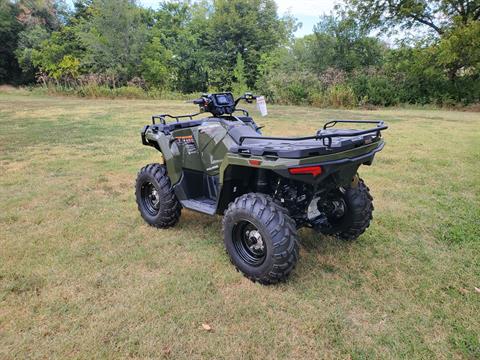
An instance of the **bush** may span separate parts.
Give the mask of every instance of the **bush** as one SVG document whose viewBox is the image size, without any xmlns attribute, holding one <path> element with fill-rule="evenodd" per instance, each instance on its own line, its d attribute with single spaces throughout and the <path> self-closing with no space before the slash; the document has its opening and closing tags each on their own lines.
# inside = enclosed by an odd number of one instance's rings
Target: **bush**
<svg viewBox="0 0 480 360">
<path fill-rule="evenodd" d="M 355 107 L 357 103 L 355 94 L 352 88 L 346 85 L 334 85 L 329 87 L 326 91 L 314 93 L 310 94 L 310 104 L 314 106 L 321 107 L 348 108 L 352 108 Z"/>
<path fill-rule="evenodd" d="M 308 104 L 312 95 L 321 91 L 321 83 L 316 75 L 306 72 L 293 72 L 291 73 L 279 73 L 271 74 L 262 79 L 259 83 L 259 92 L 265 95 L 270 102 L 282 104 L 294 104 L 292 105 Z"/>
<path fill-rule="evenodd" d="M 346 74 L 342 71 L 330 68 L 318 76 L 314 74 L 306 72 L 279 73 L 271 74 L 260 82 L 260 93 L 267 95 L 267 99 L 272 102 L 282 104 L 290 104 L 299 105 L 308 104 L 319 107 L 353 108 L 357 102 L 357 98 L 354 90 L 350 86 L 346 84 Z"/>
<path fill-rule="evenodd" d="M 318 75 L 308 72 L 278 72 L 263 76 L 257 84 L 257 93 L 264 95 L 270 103 L 290 105 L 312 105 L 318 107 L 349 108 L 357 106 L 372 108 L 378 106 L 392 106 L 404 104 L 413 104 L 417 105 L 432 104 L 436 106 L 451 108 L 462 107 L 475 102 L 480 93 L 480 82 L 474 82 L 469 78 L 460 78 L 453 82 L 437 77 L 435 88 L 430 88 L 434 81 L 427 81 L 420 76 L 413 78 L 405 76 L 400 73 L 373 68 L 368 68 L 348 74 L 343 71 L 329 68 Z M 119 83 L 110 76 L 103 74 L 84 74 L 74 80 L 68 77 L 54 79 L 43 73 L 38 76 L 39 83 L 44 85 L 34 90 L 46 93 L 96 98 L 158 99 L 189 100 L 198 97 L 198 93 L 186 94 L 163 88 L 147 87 L 144 78 L 133 78 L 119 87 L 114 86 Z M 223 91 L 226 89 L 210 87 L 209 92 Z M 237 88 L 236 95 L 240 95 L 241 91 Z"/>
<path fill-rule="evenodd" d="M 357 101 L 365 104 L 387 106 L 397 105 L 399 102 L 399 89 L 394 82 L 394 79 L 388 77 L 382 74 L 378 74 L 365 72 L 366 73 L 356 73 L 352 75 L 348 82 L 354 92 L 358 96 Z"/>
<path fill-rule="evenodd" d="M 130 82 L 129 85 L 113 88 L 107 85 L 100 85 L 92 81 L 92 82 L 74 86 L 57 85 L 52 82 L 48 82 L 43 86 L 39 86 L 30 88 L 30 91 L 39 94 L 53 94 L 84 97 L 91 98 L 108 98 L 112 99 L 116 98 L 137 99 L 161 99 L 184 100 L 190 100 L 198 97 L 198 93 L 189 94 L 181 93 L 174 91 L 170 91 L 153 87 L 146 90 Z"/>
<path fill-rule="evenodd" d="M 124 86 L 115 89 L 114 88 L 112 92 L 114 97 L 118 97 L 130 99 L 143 99 L 148 97 L 148 94 L 141 88 L 134 86 Z"/>
<path fill-rule="evenodd" d="M 112 89 L 106 86 L 102 85 L 94 85 L 86 84 L 88 85 L 81 86 L 75 89 L 76 90 L 74 94 L 77 95 L 84 97 L 89 97 L 93 98 L 106 97 L 111 98 L 112 96 Z"/>
</svg>

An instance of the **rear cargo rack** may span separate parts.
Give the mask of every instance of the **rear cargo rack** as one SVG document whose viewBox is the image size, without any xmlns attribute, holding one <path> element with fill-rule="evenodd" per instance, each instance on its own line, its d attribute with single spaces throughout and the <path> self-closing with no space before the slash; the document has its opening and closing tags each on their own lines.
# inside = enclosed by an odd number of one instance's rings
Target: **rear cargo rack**
<svg viewBox="0 0 480 360">
<path fill-rule="evenodd" d="M 332 138 L 341 137 L 353 137 L 372 133 L 376 133 L 376 137 L 381 137 L 381 131 L 386 129 L 389 127 L 383 121 L 379 120 L 332 120 L 323 125 L 323 129 L 319 130 L 315 136 L 299 137 L 269 137 L 247 136 L 243 136 L 239 138 L 239 145 L 243 144 L 244 140 L 249 139 L 275 140 L 286 141 L 320 140 L 322 140 L 325 146 L 330 147 L 332 143 Z M 375 127 L 363 130 L 346 130 L 339 133 L 327 133 L 328 129 L 334 127 L 338 123 L 372 124 L 376 124 Z"/>
</svg>

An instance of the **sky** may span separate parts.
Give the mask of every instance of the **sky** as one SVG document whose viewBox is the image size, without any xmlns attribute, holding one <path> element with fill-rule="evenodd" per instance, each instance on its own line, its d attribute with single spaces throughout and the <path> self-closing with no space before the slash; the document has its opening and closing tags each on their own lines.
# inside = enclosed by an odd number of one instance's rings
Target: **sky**
<svg viewBox="0 0 480 360">
<path fill-rule="evenodd" d="M 298 37 L 312 33 L 314 25 L 319 22 L 319 17 L 324 14 L 328 14 L 333 8 L 335 4 L 335 1 L 317 0 L 275 0 L 278 6 L 279 14 L 282 15 L 288 12 L 296 18 L 302 23 L 302 27 L 294 34 Z"/>
<path fill-rule="evenodd" d="M 319 17 L 324 14 L 328 14 L 333 8 L 335 4 L 335 1 L 320 0 L 275 0 L 278 6 L 279 15 L 283 15 L 289 13 L 295 17 L 298 21 L 302 23 L 302 27 L 294 34 L 299 37 L 312 33 L 314 25 L 319 22 Z M 156 8 L 161 0 L 138 0 L 143 6 Z"/>
</svg>

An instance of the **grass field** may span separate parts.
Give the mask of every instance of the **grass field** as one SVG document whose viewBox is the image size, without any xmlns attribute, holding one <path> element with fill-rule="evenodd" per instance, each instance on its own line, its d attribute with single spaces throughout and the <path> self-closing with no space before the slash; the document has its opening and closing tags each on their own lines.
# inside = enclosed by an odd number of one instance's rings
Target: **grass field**
<svg viewBox="0 0 480 360">
<path fill-rule="evenodd" d="M 375 199 L 374 223 L 356 243 L 347 244 L 333 238 L 319 236 L 306 229 L 300 232 L 301 260 L 287 283 L 266 288 L 244 279 L 230 264 L 224 251 L 219 219 L 184 210 L 179 224 L 171 230 L 158 230 L 147 226 L 138 215 L 133 192 L 136 173 L 146 163 L 160 161 L 156 150 L 141 145 L 139 131 L 154 112 L 184 113 L 195 109 L 192 105 L 171 101 L 116 101 L 32 96 L 5 90 L 0 98 L 0 358 L 195 358 L 296 359 L 331 358 L 399 358 L 480 359 L 480 290 L 480 213 L 480 113 L 401 109 L 370 111 L 327 110 L 297 107 L 270 106 L 270 116 L 259 120 L 268 135 L 312 134 L 327 118 L 385 119 L 391 127 L 385 134 L 387 145 L 375 160 L 374 166 L 361 168 L 361 175 L 370 187 Z M 208 324 L 212 331 L 206 331 L 201 324 Z"/>
</svg>

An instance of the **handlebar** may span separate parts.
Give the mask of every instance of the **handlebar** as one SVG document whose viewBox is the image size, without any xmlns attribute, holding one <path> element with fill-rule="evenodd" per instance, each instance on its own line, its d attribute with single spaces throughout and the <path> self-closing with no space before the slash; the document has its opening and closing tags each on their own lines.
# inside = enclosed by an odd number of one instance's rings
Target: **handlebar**
<svg viewBox="0 0 480 360">
<path fill-rule="evenodd" d="M 191 102 L 193 102 L 193 104 L 199 105 L 203 105 L 205 103 L 205 99 L 203 98 L 197 98 L 199 99 L 195 99 Z"/>
<path fill-rule="evenodd" d="M 239 100 L 244 100 L 248 103 L 252 103 L 253 100 L 257 99 L 258 95 L 254 95 L 251 93 L 245 93 L 245 94 L 241 96 L 235 100 L 235 105 L 236 105 L 241 101 Z"/>
</svg>

